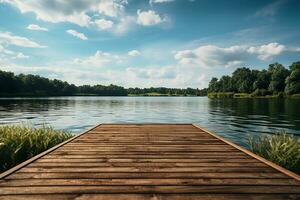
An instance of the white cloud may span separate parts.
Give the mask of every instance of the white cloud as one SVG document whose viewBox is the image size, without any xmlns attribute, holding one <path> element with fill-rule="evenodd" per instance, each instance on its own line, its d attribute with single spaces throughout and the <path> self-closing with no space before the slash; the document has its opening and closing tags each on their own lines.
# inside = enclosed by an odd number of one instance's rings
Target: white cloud
<svg viewBox="0 0 300 200">
<path fill-rule="evenodd" d="M 97 50 L 95 54 L 84 59 L 82 59 L 78 58 L 74 59 L 73 63 L 83 66 L 88 67 L 105 67 L 105 65 L 110 63 L 118 59 L 119 57 L 106 52 L 98 51 Z"/>
<path fill-rule="evenodd" d="M 26 55 L 25 55 L 22 53 L 16 53 L 18 54 L 14 57 L 12 58 L 15 59 L 27 59 L 30 57 Z"/>
<path fill-rule="evenodd" d="M 132 50 L 128 52 L 128 55 L 134 57 L 139 56 L 141 54 L 140 51 L 136 50 Z"/>
<path fill-rule="evenodd" d="M 0 32 L 0 43 L 5 43 L 11 45 L 19 46 L 23 47 L 38 48 L 43 48 L 47 46 L 43 46 L 25 37 L 17 36 L 16 36 L 9 32 Z"/>
<path fill-rule="evenodd" d="M 158 15 L 155 11 L 151 10 L 145 11 L 137 10 L 137 23 L 144 26 L 150 26 L 154 25 L 159 24 L 165 21 L 165 19 L 164 19 Z"/>
<path fill-rule="evenodd" d="M 234 46 L 227 48 L 222 48 L 217 46 L 209 45 L 205 45 L 207 46 L 202 46 L 198 48 L 190 50 L 186 50 L 180 51 L 175 54 L 175 58 L 180 64 L 185 65 L 197 65 L 200 67 L 206 68 L 220 66 L 224 66 L 228 67 L 233 66 L 233 65 L 242 63 L 246 56 L 245 53 L 245 48 L 241 46 Z"/>
<path fill-rule="evenodd" d="M 14 52 L 9 50 L 5 48 L 0 44 L 0 53 L 8 54 L 9 55 L 14 54 Z"/>
<path fill-rule="evenodd" d="M 40 25 L 33 24 L 31 24 L 27 26 L 27 29 L 31 30 L 42 31 L 48 31 L 48 29 L 43 27 L 38 26 Z"/>
<path fill-rule="evenodd" d="M 157 3 L 164 3 L 173 2 L 176 0 L 149 0 L 149 4 L 152 4 L 150 5 Z"/>
<path fill-rule="evenodd" d="M 122 17 L 119 22 L 116 26 L 114 30 L 114 33 L 118 34 L 122 34 L 127 32 L 130 29 L 136 24 L 136 18 L 132 16 L 124 16 L 126 17 Z"/>
<path fill-rule="evenodd" d="M 257 56 L 257 58 L 263 61 L 267 61 L 271 60 L 275 56 L 277 56 L 285 52 L 296 52 L 298 48 L 288 48 L 283 45 L 276 43 L 270 43 L 265 45 L 255 46 L 237 46 L 225 47 L 225 48 L 212 45 L 201 46 L 195 49 L 179 51 L 175 54 L 174 58 L 178 61 L 179 64 L 183 65 L 187 65 L 198 66 L 203 68 L 222 67 L 231 67 L 240 66 L 248 60 L 252 55 Z"/>
<path fill-rule="evenodd" d="M 267 61 L 272 59 L 273 57 L 281 54 L 285 51 L 287 51 L 287 48 L 283 45 L 276 43 L 270 43 L 268 44 L 254 47 L 250 47 L 248 50 L 249 53 L 258 55 L 258 57 L 259 59 Z"/>
<path fill-rule="evenodd" d="M 202 88 L 206 86 L 206 81 L 205 79 L 206 75 L 197 68 L 189 67 L 187 66 L 184 68 L 177 66 L 163 66 L 157 67 L 159 66 L 145 67 L 143 68 L 131 67 L 126 69 L 125 76 L 120 76 L 120 82 L 127 86 L 131 87 L 135 87 L 142 84 L 143 85 L 139 87 L 177 87 L 181 88 L 188 87 L 195 87 Z"/>
<path fill-rule="evenodd" d="M 68 34 L 73 35 L 73 36 L 78 38 L 82 40 L 87 40 L 88 38 L 82 33 L 80 33 L 75 30 L 70 29 L 66 31 Z"/>
<path fill-rule="evenodd" d="M 174 69 L 174 67 L 163 67 L 161 68 L 129 68 L 125 69 L 129 72 L 130 72 L 136 76 L 136 77 L 146 79 L 172 79 L 176 77 L 176 73 Z"/>
<path fill-rule="evenodd" d="M 112 27 L 114 23 L 113 22 L 113 21 L 102 19 L 97 19 L 99 20 L 95 20 L 94 23 L 99 29 L 108 29 Z"/>
<path fill-rule="evenodd" d="M 67 22 L 73 23 L 78 25 L 87 27 L 92 24 L 92 20 L 90 14 L 98 14 L 107 16 L 112 17 L 116 17 L 123 13 L 124 9 L 124 5 L 126 5 L 128 1 L 120 0 L 88 0 L 90 1 L 82 0 L 71 1 L 55 0 L 50 1 L 42 0 L 2 0 L 0 3 L 3 2 L 8 3 L 17 8 L 23 13 L 34 13 L 37 19 L 52 23 Z"/>
<path fill-rule="evenodd" d="M 120 1 L 106 0 L 102 0 L 99 4 L 95 6 L 94 10 L 97 10 L 100 14 L 104 14 L 104 15 L 112 17 L 116 17 L 120 15 L 124 10 L 124 4 L 126 4 L 129 2 L 125 1 Z"/>
</svg>

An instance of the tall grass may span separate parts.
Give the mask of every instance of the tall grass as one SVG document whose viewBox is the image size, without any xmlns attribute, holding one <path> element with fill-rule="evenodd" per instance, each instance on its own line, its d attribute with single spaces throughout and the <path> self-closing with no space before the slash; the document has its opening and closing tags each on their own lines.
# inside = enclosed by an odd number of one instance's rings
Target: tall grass
<svg viewBox="0 0 300 200">
<path fill-rule="evenodd" d="M 35 128 L 30 125 L 23 124 L 21 125 L 10 125 L 0 126 L 0 173 L 30 158 L 58 144 L 72 137 L 70 133 L 60 130 L 55 130 L 51 127 L 45 125 L 39 128 Z"/>
<path fill-rule="evenodd" d="M 284 132 L 281 132 L 271 136 L 267 135 L 261 136 L 254 138 L 253 137 L 249 139 L 249 144 L 250 150 L 256 154 L 260 155 L 260 156 L 277 164 L 298 174 L 300 174 L 300 139 L 292 135 L 288 134 Z"/>
</svg>

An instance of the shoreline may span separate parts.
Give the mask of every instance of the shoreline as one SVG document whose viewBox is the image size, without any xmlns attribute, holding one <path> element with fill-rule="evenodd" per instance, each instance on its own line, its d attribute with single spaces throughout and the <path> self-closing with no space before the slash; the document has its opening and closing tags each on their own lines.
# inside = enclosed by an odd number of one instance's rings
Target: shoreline
<svg viewBox="0 0 300 200">
<path fill-rule="evenodd" d="M 277 93 L 279 94 L 260 96 L 254 95 L 251 93 L 243 93 L 225 92 L 214 92 L 212 93 L 208 93 L 207 97 L 211 99 L 285 99 L 289 98 L 296 99 L 300 99 L 300 94 L 286 95 L 288 94 L 282 93 Z"/>
</svg>

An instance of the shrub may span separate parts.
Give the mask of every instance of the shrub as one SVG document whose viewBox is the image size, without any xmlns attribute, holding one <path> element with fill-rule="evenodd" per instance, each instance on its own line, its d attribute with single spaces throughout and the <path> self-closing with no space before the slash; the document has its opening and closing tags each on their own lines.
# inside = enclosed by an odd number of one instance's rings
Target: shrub
<svg viewBox="0 0 300 200">
<path fill-rule="evenodd" d="M 36 155 L 72 137 L 72 135 L 65 131 L 61 131 L 55 130 L 51 127 L 45 126 L 45 125 L 40 128 L 35 128 L 29 125 L 23 125 L 10 125 L 0 126 L 0 172 L 8 169 Z"/>
<path fill-rule="evenodd" d="M 233 98 L 234 93 L 232 92 L 211 92 L 213 93 L 208 93 L 208 98 L 213 98 L 211 99 L 216 98 Z"/>
<path fill-rule="evenodd" d="M 268 90 L 264 89 L 257 89 L 250 95 L 254 97 L 259 97 L 268 95 Z"/>
<path fill-rule="evenodd" d="M 294 94 L 290 96 L 293 98 L 300 98 L 300 94 Z"/>
<path fill-rule="evenodd" d="M 251 96 L 247 93 L 235 93 L 233 97 L 236 98 L 248 98 Z"/>
<path fill-rule="evenodd" d="M 267 135 L 260 136 L 255 138 L 249 138 L 249 142 L 248 142 L 250 150 L 256 154 L 260 155 L 262 157 L 275 163 L 296 173 L 300 174 L 300 139 L 292 135 L 282 132 L 271 136 Z"/>
</svg>

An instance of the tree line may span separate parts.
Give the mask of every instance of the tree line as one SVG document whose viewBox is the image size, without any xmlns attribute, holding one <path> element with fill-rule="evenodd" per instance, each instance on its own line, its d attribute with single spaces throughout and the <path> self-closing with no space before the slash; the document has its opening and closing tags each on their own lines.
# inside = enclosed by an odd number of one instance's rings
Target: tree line
<svg viewBox="0 0 300 200">
<path fill-rule="evenodd" d="M 300 94 L 300 60 L 291 64 L 287 70 L 282 64 L 276 63 L 270 64 L 267 70 L 266 69 L 260 70 L 251 70 L 248 68 L 244 67 L 236 69 L 232 74 L 232 76 L 222 76 L 220 79 L 213 77 L 209 83 L 208 89 L 208 93 L 216 92 L 219 93 L 223 92 L 244 93 L 253 94 L 257 96 L 262 96 L 280 94 L 284 93 L 289 95 L 296 94 Z"/>
<path fill-rule="evenodd" d="M 176 95 L 187 96 L 191 95 L 196 96 L 204 96 L 208 93 L 206 89 L 198 89 L 188 88 L 184 89 L 170 88 L 161 87 L 155 88 L 126 88 L 112 84 L 107 86 L 101 85 L 87 85 L 77 86 L 68 82 L 55 79 L 50 79 L 36 75 L 29 74 L 27 75 L 21 74 L 17 75 L 13 74 L 15 73 L 2 71 L 0 69 L 0 96 L 4 97 L 15 96 L 62 96 L 85 95 L 110 96 L 127 96 L 128 94 L 137 95 L 144 95 L 150 93 L 157 93 L 165 95 L 171 95 L 178 96 Z"/>
</svg>

